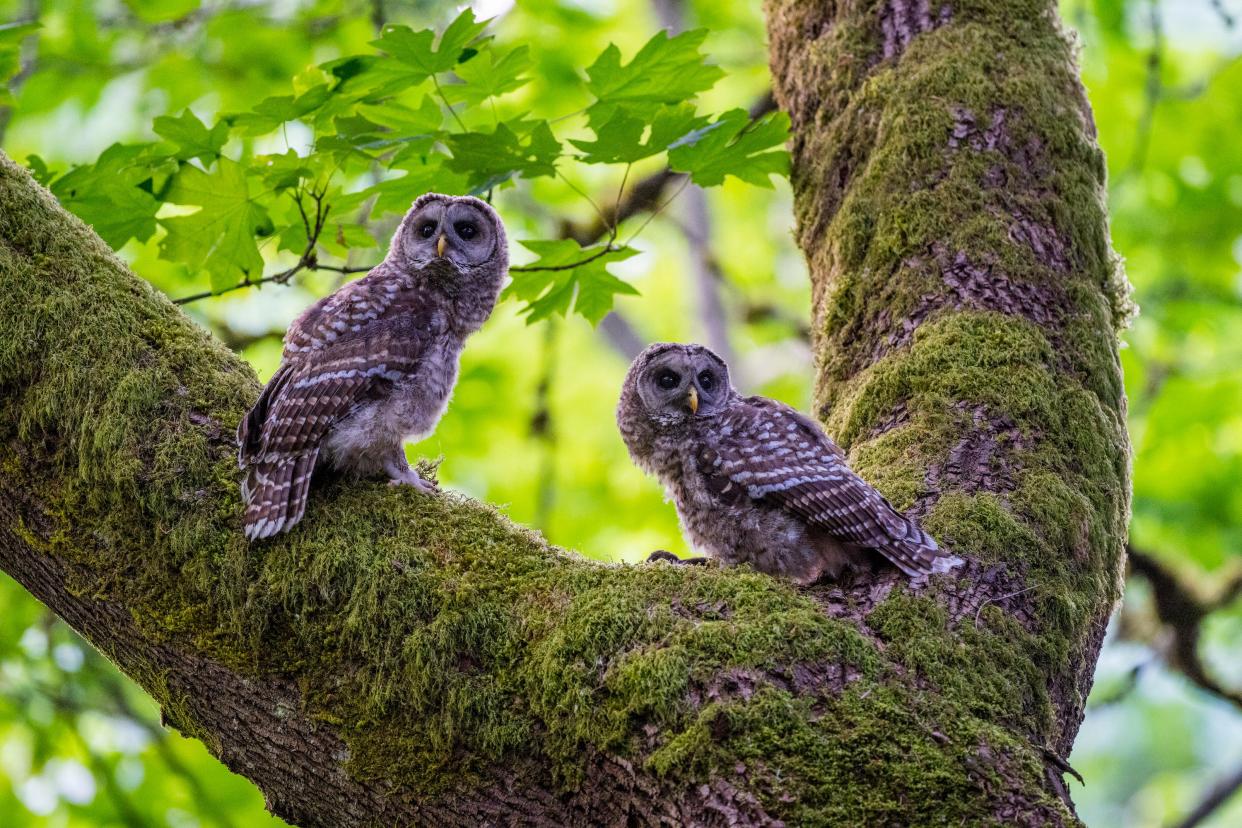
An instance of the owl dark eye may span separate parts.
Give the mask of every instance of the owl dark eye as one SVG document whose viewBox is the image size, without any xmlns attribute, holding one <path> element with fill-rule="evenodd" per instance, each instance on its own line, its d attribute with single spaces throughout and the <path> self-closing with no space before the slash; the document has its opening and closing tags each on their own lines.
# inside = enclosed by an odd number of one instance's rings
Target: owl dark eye
<svg viewBox="0 0 1242 828">
<path fill-rule="evenodd" d="M 666 390 L 670 390 L 677 387 L 680 381 L 678 375 L 674 372 L 665 368 L 657 376 L 656 381 L 659 387 Z"/>
<path fill-rule="evenodd" d="M 454 228 L 458 236 L 464 240 L 470 240 L 477 234 L 478 230 L 477 226 L 473 222 L 465 221 L 455 223 Z"/>
<path fill-rule="evenodd" d="M 419 232 L 423 238 L 430 238 L 434 233 L 436 229 L 436 224 L 433 222 L 426 222 L 420 227 Z"/>
<path fill-rule="evenodd" d="M 715 381 L 714 377 L 707 370 L 700 372 L 697 378 L 700 388 L 705 391 L 710 391 L 714 388 Z"/>
</svg>

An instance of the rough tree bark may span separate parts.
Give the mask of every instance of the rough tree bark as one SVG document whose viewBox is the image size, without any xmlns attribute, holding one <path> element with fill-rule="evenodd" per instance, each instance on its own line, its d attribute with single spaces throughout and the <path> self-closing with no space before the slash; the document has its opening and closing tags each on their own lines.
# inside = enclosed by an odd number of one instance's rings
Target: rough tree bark
<svg viewBox="0 0 1242 828">
<path fill-rule="evenodd" d="M 306 520 L 292 535 L 249 548 L 242 539 L 232 429 L 259 389 L 252 372 L 123 266 L 104 244 L 5 157 L 0 166 L 0 565 L 158 699 L 167 720 L 263 789 L 274 812 L 297 824 L 1070 824 L 1076 821 L 1060 772 L 1080 721 L 1106 618 L 1117 597 L 1127 513 L 1127 447 L 1116 337 L 1127 303 L 1107 242 L 1101 154 L 1052 1 L 772 0 L 768 9 L 777 96 L 793 118 L 798 235 L 814 277 L 818 412 L 864 474 L 971 562 L 964 571 L 916 589 L 889 572 L 800 592 L 754 572 L 596 564 L 552 548 L 482 505 L 448 494 L 429 498 L 376 483 L 333 484 L 315 492 Z"/>
</svg>

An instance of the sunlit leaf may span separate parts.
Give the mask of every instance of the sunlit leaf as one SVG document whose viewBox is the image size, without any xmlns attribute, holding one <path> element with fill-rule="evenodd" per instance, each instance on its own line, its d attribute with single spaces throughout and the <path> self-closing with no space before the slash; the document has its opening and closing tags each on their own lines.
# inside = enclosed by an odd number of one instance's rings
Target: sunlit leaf
<svg viewBox="0 0 1242 828">
<path fill-rule="evenodd" d="M 166 257 L 209 272 L 213 290 L 221 290 L 247 278 L 259 277 L 264 266 L 256 241 L 256 234 L 266 235 L 273 230 L 267 212 L 253 197 L 243 166 L 227 158 L 220 158 L 211 174 L 191 165 L 184 166 L 178 174 L 167 196 L 168 202 L 202 208 L 193 214 L 159 219 L 167 234 L 161 244 L 161 252 Z"/>
<path fill-rule="evenodd" d="M 289 150 L 282 154 L 261 155 L 253 159 L 250 172 L 260 176 L 266 188 L 273 191 L 279 191 L 294 187 L 304 180 L 313 178 L 316 172 L 311 161 L 299 155 L 294 150 Z"/>
<path fill-rule="evenodd" d="M 541 122 L 521 138 L 505 123 L 498 124 L 492 133 L 474 132 L 451 134 L 446 141 L 454 157 L 448 163 L 449 169 L 467 175 L 476 191 L 482 191 L 520 175 L 527 178 L 556 175 L 555 163 L 562 149 L 546 122 Z"/>
<path fill-rule="evenodd" d="M 589 79 L 587 88 L 598 100 L 587 110 L 591 125 L 605 122 L 613 116 L 617 105 L 625 103 L 669 104 L 683 102 L 712 87 L 724 74 L 718 66 L 707 64 L 699 49 L 707 35 L 707 30 L 699 29 L 685 32 L 671 38 L 663 30 L 651 38 L 628 64 L 622 64 L 620 50 L 611 43 L 586 71 Z"/>
<path fill-rule="evenodd" d="M 432 153 L 421 158 L 412 158 L 400 168 L 405 170 L 405 175 L 384 180 L 364 192 L 378 196 L 372 211 L 378 214 L 389 213 L 404 213 L 415 199 L 427 192 L 432 191 L 448 194 L 465 194 L 470 188 L 469 178 L 445 167 L 446 157 L 439 153 Z"/>
<path fill-rule="evenodd" d="M 184 160 L 199 158 L 205 163 L 210 163 L 218 157 L 227 140 L 230 129 L 226 122 L 220 120 L 209 130 L 190 109 L 186 109 L 180 117 L 164 116 L 157 117 L 153 123 L 153 129 L 156 134 L 177 146 L 175 157 Z"/>
<path fill-rule="evenodd" d="M 233 114 L 227 118 L 244 135 L 262 135 L 274 130 L 286 122 L 300 119 L 324 105 L 332 94 L 327 84 L 321 84 L 296 97 L 290 95 L 269 97 L 261 102 L 250 112 Z"/>
<path fill-rule="evenodd" d="M 631 163 L 660 153 L 707 122 L 707 118 L 696 116 L 693 104 L 680 104 L 673 106 L 662 106 L 650 122 L 634 114 L 626 108 L 618 108 L 610 119 L 594 129 L 597 137 L 596 141 L 570 140 L 571 144 L 587 153 L 580 159 L 587 163 Z"/>
<path fill-rule="evenodd" d="M 693 181 L 701 186 L 721 185 L 728 174 L 760 187 L 771 187 L 770 175 L 788 175 L 789 153 L 782 147 L 788 139 L 790 121 L 787 114 L 778 111 L 752 122 L 746 110 L 735 109 L 721 115 L 715 122 L 699 129 L 680 139 L 669 150 L 670 167 L 676 171 L 689 173 Z"/>
<path fill-rule="evenodd" d="M 544 268 L 539 270 L 523 270 L 517 267 L 511 271 L 512 281 L 505 294 L 526 303 L 522 310 L 529 324 L 557 313 L 563 316 L 573 310 L 595 325 L 612 309 L 615 296 L 619 294 L 638 295 L 636 288 L 607 271 L 608 264 L 625 260 L 637 254 L 636 250 L 626 247 L 611 250 L 603 246 L 583 247 L 575 240 L 527 240 L 519 243 L 537 255 L 538 259 L 526 268 Z"/>
<path fill-rule="evenodd" d="M 130 238 L 145 242 L 157 229 L 155 216 L 161 204 L 148 192 L 139 185 L 152 174 L 148 163 L 150 145 L 125 145 L 115 144 L 104 151 L 95 164 L 76 167 L 51 184 L 51 190 L 65 207 L 91 225 L 110 246 L 120 249 Z"/>
<path fill-rule="evenodd" d="M 486 21 L 476 21 L 472 10 L 468 7 L 445 29 L 437 44 L 435 32 L 429 29 L 414 31 L 410 27 L 401 25 L 385 25 L 379 40 L 372 41 L 372 45 L 414 70 L 410 78 L 426 77 L 453 69 L 458 63 L 464 49 L 480 35 L 486 26 Z"/>
<path fill-rule="evenodd" d="M 446 91 L 454 101 L 476 104 L 490 97 L 498 97 L 520 88 L 529 81 L 521 74 L 530 67 L 529 47 L 522 45 L 498 57 L 494 49 L 485 49 L 481 55 L 455 67 L 454 72 L 464 83 L 446 87 Z"/>
</svg>

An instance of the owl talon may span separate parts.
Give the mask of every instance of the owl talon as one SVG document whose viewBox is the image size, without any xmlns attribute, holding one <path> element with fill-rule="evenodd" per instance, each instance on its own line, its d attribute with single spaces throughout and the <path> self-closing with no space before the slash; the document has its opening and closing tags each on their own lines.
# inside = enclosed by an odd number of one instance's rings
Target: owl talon
<svg viewBox="0 0 1242 828">
<path fill-rule="evenodd" d="M 419 478 L 411 480 L 400 480 L 394 479 L 389 481 L 389 486 L 399 486 L 408 485 L 413 487 L 423 493 L 430 494 L 437 491 L 437 486 Z"/>
<path fill-rule="evenodd" d="M 674 565 L 707 565 L 708 559 L 704 557 L 696 557 L 681 559 L 674 554 L 666 550 L 656 550 L 649 555 L 645 562 L 650 563 L 661 561 L 667 562 Z"/>
<path fill-rule="evenodd" d="M 392 474 L 388 484 L 392 486 L 410 485 L 423 493 L 429 494 L 434 492 L 438 489 L 435 484 L 425 480 L 413 469 L 408 468 L 403 470 L 399 470 Z"/>
</svg>

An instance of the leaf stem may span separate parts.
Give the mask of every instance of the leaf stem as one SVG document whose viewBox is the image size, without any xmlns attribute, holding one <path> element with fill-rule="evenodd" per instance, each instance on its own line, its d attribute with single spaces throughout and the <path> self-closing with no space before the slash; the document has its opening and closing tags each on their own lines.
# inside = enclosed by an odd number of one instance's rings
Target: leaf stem
<svg viewBox="0 0 1242 828">
<path fill-rule="evenodd" d="M 287 284 L 295 275 L 303 270 L 322 270 L 345 274 L 370 271 L 374 266 L 357 267 L 325 265 L 319 263 L 315 251 L 316 246 L 327 220 L 331 205 L 325 205 L 323 201 L 326 190 L 326 183 L 324 190 L 310 190 L 309 195 L 315 202 L 315 217 L 312 225 L 303 200 L 304 191 L 299 189 L 293 197 L 307 233 L 308 242 L 297 264 L 278 273 L 257 279 L 246 278 L 234 285 L 219 291 L 206 291 L 173 299 L 173 304 L 182 305 L 245 288 L 268 283 Z"/>
<path fill-rule="evenodd" d="M 445 106 L 453 117 L 462 132 L 468 132 L 468 129 L 458 114 L 448 100 L 440 84 L 436 75 L 432 73 L 431 77 L 436 91 Z"/>
<path fill-rule="evenodd" d="M 677 198 L 690 182 L 689 176 L 686 176 L 675 192 L 662 204 L 653 210 L 622 246 L 629 246 L 638 235 L 666 208 Z"/>
<path fill-rule="evenodd" d="M 561 172 L 557 170 L 555 175 L 559 178 L 576 193 L 586 200 L 590 204 L 606 227 L 610 229 L 610 242 L 616 239 L 616 227 L 606 216 L 602 210 L 598 205 L 587 193 L 572 182 Z"/>
<path fill-rule="evenodd" d="M 571 270 L 596 260 L 610 253 L 621 249 L 614 247 L 610 241 L 593 254 L 579 261 L 555 266 L 531 266 L 509 267 L 510 272 L 551 272 Z"/>
</svg>

